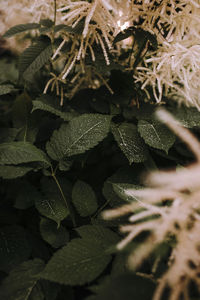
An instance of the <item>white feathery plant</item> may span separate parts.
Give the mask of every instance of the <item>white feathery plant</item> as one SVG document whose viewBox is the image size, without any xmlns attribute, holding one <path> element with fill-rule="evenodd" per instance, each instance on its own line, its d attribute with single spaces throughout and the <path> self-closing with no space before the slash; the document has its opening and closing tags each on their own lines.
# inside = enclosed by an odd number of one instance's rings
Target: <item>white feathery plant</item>
<svg viewBox="0 0 200 300">
<path fill-rule="evenodd" d="M 183 140 L 196 157 L 196 162 L 182 169 L 165 171 L 155 171 L 148 175 L 144 183 L 149 187 L 139 190 L 126 190 L 125 192 L 129 197 L 133 197 L 132 203 L 124 206 L 103 212 L 103 218 L 110 219 L 127 214 L 133 214 L 128 218 L 131 224 L 122 226 L 120 231 L 128 235 L 116 246 L 119 250 L 123 249 L 127 244 L 143 232 L 149 232 L 147 239 L 135 250 L 130 255 L 128 261 L 129 267 L 135 270 L 139 268 L 144 260 L 149 256 L 156 247 L 166 241 L 169 236 L 173 236 L 176 240 L 176 244 L 173 248 L 168 263 L 168 269 L 160 278 L 154 295 L 153 300 L 161 300 L 164 291 L 166 287 L 170 288 L 169 300 L 178 300 L 181 294 L 184 300 L 189 300 L 189 285 L 191 281 L 195 282 L 200 291 L 200 205 L 200 144 L 196 138 L 167 112 L 163 110 L 158 110 L 157 115 L 168 127 L 172 129 L 177 136 Z M 171 201 L 167 206 L 163 203 Z"/>
<path fill-rule="evenodd" d="M 199 57 L 200 49 L 200 0 L 180 0 L 176 1 L 172 0 L 143 0 L 141 1 L 129 0 L 57 0 L 56 3 L 57 10 L 56 15 L 56 23 L 68 25 L 73 28 L 77 26 L 82 27 L 80 33 L 75 36 L 62 32 L 59 33 L 62 39 L 61 43 L 56 48 L 52 58 L 55 63 L 60 57 L 65 56 L 67 62 L 61 71 L 59 77 L 63 80 L 67 78 L 72 70 L 81 65 L 82 73 L 85 74 L 86 70 L 86 65 L 85 58 L 90 57 L 94 62 L 97 55 L 96 50 L 96 44 L 102 50 L 107 66 L 110 62 L 109 53 L 112 54 L 116 62 L 118 62 L 118 58 L 124 50 L 124 45 L 129 52 L 132 48 L 132 43 L 125 43 L 122 41 L 113 46 L 113 41 L 117 34 L 125 29 L 129 26 L 135 26 L 151 33 L 155 34 L 158 44 L 157 50 L 147 51 L 140 63 L 134 71 L 133 82 L 138 82 L 147 95 L 147 99 L 153 98 L 149 92 L 149 88 L 152 89 L 154 98 L 157 102 L 161 102 L 164 96 L 179 102 L 183 102 L 189 106 L 196 106 L 200 111 L 200 95 L 199 91 L 200 87 L 200 61 Z M 25 0 L 16 0 L 14 1 L 2 0 L 0 10 L 1 17 L 0 22 L 0 33 L 3 34 L 9 27 L 20 23 L 31 22 L 38 22 L 42 19 L 49 18 L 53 20 L 54 16 L 54 1 L 50 0 L 35 0 L 31 1 Z M 122 62 L 122 65 L 128 70 L 133 67 L 135 58 L 135 52 L 127 62 Z M 63 50 L 65 45 L 70 41 L 72 42 L 72 46 L 69 52 Z"/>
</svg>

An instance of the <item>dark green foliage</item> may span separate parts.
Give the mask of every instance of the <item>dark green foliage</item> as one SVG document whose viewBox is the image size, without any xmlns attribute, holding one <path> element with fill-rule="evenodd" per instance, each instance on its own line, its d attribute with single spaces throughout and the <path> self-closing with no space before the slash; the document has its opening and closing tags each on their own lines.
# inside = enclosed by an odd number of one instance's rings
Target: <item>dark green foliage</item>
<svg viewBox="0 0 200 300">
<path fill-rule="evenodd" d="M 22 227 L 18 225 L 17 226 L 11 225 L 13 226 L 6 226 L 1 228 L 0 233 L 0 270 L 2 270 L 7 272 L 11 270 L 20 263 L 28 259 L 30 255 L 31 251 L 31 246 L 27 239 L 27 235 L 25 231 Z"/>
<path fill-rule="evenodd" d="M 41 69 L 50 58 L 52 54 L 52 46 L 50 42 L 50 38 L 44 37 L 32 45 L 23 52 L 19 60 L 19 76 L 24 78 L 26 80 L 31 80 L 34 74 Z"/>
<path fill-rule="evenodd" d="M 42 274 L 42 277 L 49 280 L 63 284 L 76 285 L 82 285 L 86 283 L 90 282 L 100 275 L 110 261 L 111 260 L 111 256 L 108 251 L 110 247 L 118 241 L 118 237 L 112 231 L 100 227 L 90 226 L 83 226 L 76 231 L 81 235 L 81 239 L 73 239 L 68 245 L 64 247 L 56 253 L 48 263 L 45 269 Z M 78 268 L 79 272 L 76 272 Z"/>
<path fill-rule="evenodd" d="M 66 244 L 69 240 L 69 234 L 65 227 L 64 228 L 61 224 L 58 229 L 56 223 L 50 220 L 42 218 L 40 224 L 40 232 L 43 239 L 53 247 L 56 248 L 58 248 Z"/>
<path fill-rule="evenodd" d="M 42 271 L 44 267 L 44 263 L 43 261 L 38 259 L 34 259 L 34 260 L 27 261 L 23 263 L 11 271 L 9 275 L 3 282 L 2 286 L 0 290 L 0 295 L 1 299 L 12 300 L 23 300 L 28 299 L 26 300 L 37 299 L 44 299 L 42 298 L 38 298 L 38 294 L 41 292 L 33 289 L 36 288 L 37 281 L 38 281 L 40 277 L 39 276 L 40 272 Z M 36 298 L 35 296 L 36 294 L 37 296 Z M 34 293 L 34 297 L 33 296 Z"/>
<path fill-rule="evenodd" d="M 50 164 L 48 158 L 44 152 L 35 146 L 30 143 L 26 142 L 11 142 L 9 143 L 2 143 L 0 146 L 0 165 L 17 165 L 22 163 L 37 162 L 42 162 L 49 166 Z"/>
<path fill-rule="evenodd" d="M 97 209 L 98 208 L 96 196 L 94 192 L 90 186 L 86 183 L 82 181 L 77 181 L 74 186 L 73 188 L 72 195 L 72 201 L 77 210 L 80 215 L 80 216 L 85 217 L 93 214 Z"/>
<path fill-rule="evenodd" d="M 59 100 L 54 97 L 49 96 L 45 95 L 43 95 L 33 101 L 33 107 L 32 112 L 36 110 L 41 110 L 46 111 L 58 116 L 64 120 L 65 121 L 69 121 L 76 116 L 76 113 L 72 112 L 64 112 L 61 110 L 61 106 L 59 104 Z M 55 101 L 56 100 L 58 101 Z"/>
<path fill-rule="evenodd" d="M 58 161 L 71 156 L 83 153 L 97 145 L 101 141 L 107 136 L 109 130 L 110 124 L 110 116 L 103 115 L 97 114 L 85 114 L 81 116 L 76 118 L 75 118 L 68 123 L 70 124 L 63 124 L 60 129 L 54 132 L 51 139 L 47 144 L 47 152 L 51 158 Z"/>
<path fill-rule="evenodd" d="M 164 125 L 157 121 L 152 121 L 140 120 L 138 124 L 138 130 L 141 136 L 149 146 L 159 149 L 163 150 L 167 153 L 170 148 L 171 148 L 175 141 L 175 135 L 167 128 Z"/>
<path fill-rule="evenodd" d="M 137 162 L 136 163 L 145 161 L 147 158 L 147 153 L 148 153 L 146 145 L 140 137 L 138 133 L 137 128 L 135 125 L 128 123 L 123 123 L 119 126 L 113 126 L 112 128 L 112 132 L 117 143 L 120 148 L 127 158 L 130 164 L 134 162 Z"/>
<path fill-rule="evenodd" d="M 114 91 L 112 95 L 104 85 L 95 90 L 89 87 L 77 92 L 71 100 L 67 98 L 73 86 L 71 80 L 79 69 L 79 64 L 75 67 L 64 84 L 59 82 L 63 87 L 64 103 L 60 107 L 60 97 L 49 88 L 47 94 L 43 94 L 44 87 L 50 78 L 50 71 L 57 75 L 58 70 L 53 70 L 54 64 L 51 60 L 52 52 L 62 40 L 56 38 L 60 34 L 75 37 L 83 32 L 84 20 L 75 29 L 62 24 L 55 25 L 53 20 L 46 19 L 37 24 L 22 24 L 9 29 L 5 35 L 9 36 L 34 29 L 41 35 L 34 38 L 30 47 L 21 54 L 18 65 L 15 57 L 7 53 L 0 58 L 0 193 L 0 276 L 1 280 L 0 299 L 5 300 L 119 300 L 123 299 L 147 300 L 152 299 L 156 280 L 166 269 L 166 261 L 162 262 L 157 273 L 151 275 L 152 266 L 157 258 L 166 260 L 174 245 L 168 245 L 164 256 L 161 246 L 152 255 L 154 259 L 144 262 L 139 276 L 128 272 L 127 259 L 129 252 L 142 243 L 140 237 L 122 252 L 117 252 L 116 245 L 123 237 L 118 231 L 118 225 L 127 224 L 127 218 L 120 218 L 110 221 L 103 220 L 100 213 L 104 210 L 128 203 L 133 200 L 124 193 L 128 188 L 142 188 L 141 175 L 156 168 L 184 166 L 193 160 L 193 156 L 167 128 L 155 118 L 156 103 L 147 99 L 140 85 L 133 83 L 134 69 L 142 60 L 144 52 L 156 49 L 157 43 L 154 35 L 137 27 L 131 27 L 116 36 L 113 47 L 119 41 L 131 36 L 135 42 L 132 52 L 125 53 L 126 59 L 132 54 L 135 58 L 133 70 L 127 71 L 122 64 L 115 63 L 111 58 L 111 64 L 106 67 L 103 55 L 95 48 L 96 62 L 91 61 L 90 55 L 86 55 L 87 65 L 100 73 Z M 170 111 L 187 127 L 199 135 L 200 114 L 196 109 L 176 105 L 167 99 L 166 108 Z M 67 52 L 71 45 L 67 43 L 61 51 Z M 153 282 L 146 278 L 150 273 Z"/>
<path fill-rule="evenodd" d="M 6 32 L 3 36 L 4 38 L 8 38 L 20 33 L 24 32 L 25 31 L 36 29 L 40 28 L 40 24 L 36 23 L 29 23 L 25 24 L 20 24 L 15 26 L 11 28 L 7 31 Z"/>
</svg>

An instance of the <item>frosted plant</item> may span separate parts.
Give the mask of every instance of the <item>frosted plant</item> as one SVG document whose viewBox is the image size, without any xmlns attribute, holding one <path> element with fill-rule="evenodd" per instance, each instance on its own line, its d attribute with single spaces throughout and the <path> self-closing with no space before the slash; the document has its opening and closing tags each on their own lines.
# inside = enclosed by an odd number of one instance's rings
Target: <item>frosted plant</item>
<svg viewBox="0 0 200 300">
<path fill-rule="evenodd" d="M 200 144 L 192 134 L 188 130 L 184 128 L 168 113 L 162 110 L 157 113 L 160 119 L 164 122 L 184 141 L 194 154 L 196 158 L 196 162 L 186 167 L 177 170 L 161 171 L 153 172 L 146 178 L 145 183 L 149 187 L 139 190 L 126 190 L 125 192 L 129 197 L 133 197 L 132 203 L 109 211 L 105 211 L 103 215 L 105 218 L 110 219 L 118 216 L 132 213 L 129 219 L 131 224 L 127 225 L 121 227 L 121 231 L 128 234 L 117 246 L 118 249 L 123 249 L 127 244 L 141 233 L 149 231 L 149 235 L 145 241 L 135 250 L 131 253 L 128 261 L 130 268 L 137 269 L 156 247 L 166 240 L 170 235 L 176 238 L 176 244 L 172 251 L 169 261 L 168 269 L 158 281 L 158 284 L 154 295 L 153 300 L 160 300 L 166 287 L 170 287 L 169 300 L 178 300 L 181 294 L 184 300 L 189 300 L 189 295 L 188 288 L 191 281 L 196 282 L 198 289 L 200 285 L 200 238 L 199 234 L 200 230 Z M 171 204 L 164 205 L 166 200 Z"/>
</svg>

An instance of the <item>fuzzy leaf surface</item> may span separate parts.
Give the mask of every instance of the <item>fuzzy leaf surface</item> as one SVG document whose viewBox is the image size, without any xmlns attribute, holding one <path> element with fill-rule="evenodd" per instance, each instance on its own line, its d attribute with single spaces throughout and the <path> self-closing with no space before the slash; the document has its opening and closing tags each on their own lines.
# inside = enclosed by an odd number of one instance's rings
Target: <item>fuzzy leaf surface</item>
<svg viewBox="0 0 200 300">
<path fill-rule="evenodd" d="M 141 120 L 138 123 L 138 130 L 142 138 L 144 139 L 145 143 L 154 148 L 158 149 L 163 150 L 167 153 L 170 148 L 171 148 L 175 141 L 175 135 L 164 125 L 157 121 L 153 121 Z"/>
<path fill-rule="evenodd" d="M 55 160 L 61 160 L 66 157 L 83 153 L 97 145 L 101 141 L 106 137 L 109 131 L 110 125 L 110 116 L 103 115 L 97 114 L 85 114 L 71 120 L 68 124 L 61 125 L 60 129 L 55 131 L 46 146 L 47 151 L 50 157 Z"/>
<path fill-rule="evenodd" d="M 31 80 L 32 76 L 38 71 L 39 71 L 42 66 L 49 60 L 52 54 L 52 48 L 51 43 L 49 38 L 46 37 L 40 40 L 39 40 L 34 44 L 33 44 L 26 49 L 25 50 L 21 55 L 19 61 L 19 76 L 22 77 L 27 80 Z"/>
<path fill-rule="evenodd" d="M 111 259 L 111 255 L 105 253 L 102 248 L 100 244 L 93 241 L 89 239 L 80 239 L 78 238 L 73 240 L 61 249 L 56 252 L 47 264 L 46 268 L 42 273 L 42 278 L 62 284 L 71 285 L 82 285 L 90 282 L 100 275 L 103 271 Z"/>
<path fill-rule="evenodd" d="M 98 206 L 96 196 L 93 190 L 90 185 L 84 182 L 79 180 L 75 184 L 72 191 L 72 201 L 76 209 L 80 215 L 80 216 L 85 217 L 91 215 L 97 210 Z"/>
<path fill-rule="evenodd" d="M 133 124 L 127 123 L 123 123 L 119 126 L 112 125 L 112 132 L 117 143 L 120 148 L 129 161 L 129 164 L 132 164 L 133 162 L 137 163 L 145 161 L 147 158 L 147 154 L 148 154 L 146 146 L 144 142 L 141 138 L 137 131 L 137 127 Z"/>
<path fill-rule="evenodd" d="M 48 165 L 50 165 L 48 158 L 44 152 L 35 146 L 30 143 L 26 142 L 22 142 L 18 141 L 20 142 L 16 142 L 4 143 L 0 144 L 0 165 L 9 164 L 17 165 L 22 163 L 35 162 L 42 162 Z"/>
<path fill-rule="evenodd" d="M 28 261 L 25 262 L 13 269 L 3 282 L 0 291 L 0 297 L 1 299 L 12 300 L 30 300 L 33 289 L 36 285 L 36 284 L 39 279 L 39 273 L 43 270 L 44 266 L 44 264 L 42 260 L 36 258 L 36 259 Z"/>
<path fill-rule="evenodd" d="M 12 27 L 7 31 L 6 32 L 3 36 L 4 38 L 8 38 L 20 33 L 24 32 L 28 30 L 37 29 L 41 27 L 41 25 L 37 23 L 28 23 L 26 24 L 20 24 Z"/>
</svg>

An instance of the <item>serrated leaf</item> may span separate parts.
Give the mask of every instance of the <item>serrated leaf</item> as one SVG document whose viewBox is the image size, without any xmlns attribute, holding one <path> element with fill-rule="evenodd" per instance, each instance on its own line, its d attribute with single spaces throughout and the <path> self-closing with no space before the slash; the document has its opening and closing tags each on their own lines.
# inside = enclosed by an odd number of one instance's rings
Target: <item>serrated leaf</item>
<svg viewBox="0 0 200 300">
<path fill-rule="evenodd" d="M 27 142 L 11 142 L 9 143 L 4 143 L 0 144 L 0 165 L 9 164 L 17 165 L 22 163 L 35 162 L 42 162 L 49 166 L 50 164 L 48 158 L 44 152 L 33 145 Z"/>
<path fill-rule="evenodd" d="M 40 224 L 40 232 L 43 239 L 53 247 L 56 248 L 58 248 L 66 244 L 69 240 L 69 234 L 65 227 L 61 225 L 58 229 L 56 223 L 50 220 L 42 218 Z"/>
<path fill-rule="evenodd" d="M 137 129 L 135 125 L 130 123 L 123 123 L 119 126 L 112 125 L 112 132 L 117 143 L 120 148 L 127 158 L 130 164 L 134 162 L 138 163 L 141 162 L 145 161 L 147 158 L 147 154 L 148 154 L 146 146 L 144 142 L 141 138 L 137 131 Z"/>
<path fill-rule="evenodd" d="M 69 212 L 58 188 L 54 181 L 50 178 L 43 178 L 41 184 L 41 188 L 44 195 L 40 198 L 36 198 L 35 205 L 38 210 L 42 215 L 47 217 L 48 218 L 57 222 L 58 226 L 60 225 L 60 222 L 68 216 Z M 70 191 L 71 187 L 67 180 L 62 180 L 58 179 L 63 192 L 66 198 L 68 198 L 70 194 L 71 190 Z"/>
<path fill-rule="evenodd" d="M 184 126 L 188 128 L 192 128 L 197 126 L 198 128 L 200 125 L 200 113 L 196 108 L 192 107 L 178 106 L 177 108 L 173 108 L 171 111 L 174 117 L 178 119 L 181 123 Z"/>
<path fill-rule="evenodd" d="M 9 84 L 1 84 L 0 87 L 0 96 L 8 94 L 15 90 L 13 85 Z"/>
<path fill-rule="evenodd" d="M 133 197 L 134 196 L 129 196 L 126 194 L 126 190 L 130 189 L 139 190 L 137 189 L 141 190 L 142 188 L 142 186 L 133 184 L 114 183 L 112 184 L 113 188 L 113 189 L 119 197 L 128 202 L 133 202 L 131 201 L 136 200 L 138 199 Z"/>
<path fill-rule="evenodd" d="M 77 114 L 73 112 L 63 112 L 61 109 L 61 107 L 58 102 L 56 104 L 57 99 L 53 98 L 50 96 L 46 95 L 42 95 L 42 96 L 33 101 L 33 107 L 32 112 L 36 110 L 41 110 L 49 112 L 58 116 L 64 120 L 65 121 L 69 121 L 74 118 Z"/>
<path fill-rule="evenodd" d="M 78 33 L 76 29 L 71 27 L 64 24 L 59 24 L 54 27 L 54 31 L 55 33 L 61 31 L 67 32 L 69 33 L 76 34 Z"/>
<path fill-rule="evenodd" d="M 58 226 L 60 226 L 60 222 L 64 219 L 66 218 L 69 213 L 67 208 L 64 202 L 59 199 L 51 198 L 48 199 L 48 198 L 43 197 L 41 198 L 36 199 L 35 204 L 36 207 L 39 212 L 44 216 L 57 222 Z"/>
<path fill-rule="evenodd" d="M 27 239 L 26 233 L 22 227 L 17 225 L 13 225 L 9 226 L 6 226 L 0 229 L 0 270 L 2 270 L 6 272 L 9 271 L 17 265 L 22 262 L 29 258 L 31 251 L 31 247 Z"/>
<path fill-rule="evenodd" d="M 3 36 L 4 38 L 8 38 L 20 33 L 25 32 L 25 31 L 30 30 L 37 29 L 41 27 L 41 25 L 37 23 L 28 23 L 24 24 L 20 24 L 12 27 L 7 31 L 6 32 Z"/>
<path fill-rule="evenodd" d="M 164 125 L 157 121 L 153 121 L 141 120 L 138 123 L 138 130 L 142 138 L 144 139 L 145 143 L 154 148 L 158 149 L 163 150 L 167 153 L 170 148 L 171 148 L 175 141 L 175 135 Z"/>
<path fill-rule="evenodd" d="M 3 299 L 8 300 L 30 300 L 32 291 L 36 284 L 39 279 L 39 275 L 42 270 L 43 270 L 44 266 L 44 264 L 42 260 L 36 258 L 36 259 L 28 261 L 25 262 L 18 266 L 13 270 L 11 271 L 9 275 L 3 282 L 0 291 L 0 298 L 3 300 Z"/>
<path fill-rule="evenodd" d="M 112 246 L 115 246 L 119 241 L 119 237 L 116 233 L 111 230 L 100 225 L 84 225 L 82 226 L 76 229 L 76 230 L 82 238 L 94 241 L 96 243 L 101 245 L 102 249 L 107 250 Z"/>
<path fill-rule="evenodd" d="M 125 203 L 123 198 L 116 193 L 113 188 L 114 184 L 129 184 L 133 185 L 133 182 L 134 184 L 137 177 L 137 173 L 136 170 L 131 168 L 132 167 L 127 167 L 125 168 L 119 169 L 118 171 L 108 178 L 107 179 L 104 183 L 103 187 L 103 191 L 102 191 L 104 196 L 107 200 L 110 205 L 113 206 L 117 206 L 122 205 Z"/>
<path fill-rule="evenodd" d="M 66 157 L 83 153 L 97 145 L 101 141 L 106 137 L 109 131 L 110 123 L 110 116 L 97 114 L 85 114 L 71 120 L 68 124 L 63 124 L 60 129 L 55 131 L 46 146 L 47 151 L 50 157 L 55 160 L 61 160 Z"/>
<path fill-rule="evenodd" d="M 72 201 L 76 209 L 80 215 L 80 216 L 85 217 L 91 215 L 97 210 L 98 206 L 96 196 L 93 190 L 90 185 L 84 182 L 79 180 L 75 184 L 72 191 Z"/>
<path fill-rule="evenodd" d="M 40 24 L 44 26 L 49 28 L 53 26 L 54 24 L 54 22 L 50 19 L 41 19 L 40 22 Z"/>
<path fill-rule="evenodd" d="M 24 78 L 26 80 L 31 80 L 32 76 L 38 71 L 39 71 L 41 67 L 45 65 L 50 58 L 52 54 L 52 46 L 49 38 L 45 37 L 34 44 L 28 47 L 21 55 L 19 61 L 19 76 Z"/>
<path fill-rule="evenodd" d="M 93 241 L 89 239 L 78 239 L 73 240 L 61 249 L 56 252 L 47 264 L 45 269 L 41 275 L 42 278 L 62 284 L 71 285 L 82 285 L 90 282 L 100 275 L 103 271 L 111 259 L 111 255 L 105 253 L 100 244 Z"/>
<path fill-rule="evenodd" d="M 20 166 L 7 166 L 3 165 L 5 166 L 0 166 L 0 177 L 1 177 L 5 179 L 12 179 L 24 176 L 27 173 L 33 169 L 32 167 Z"/>
</svg>

